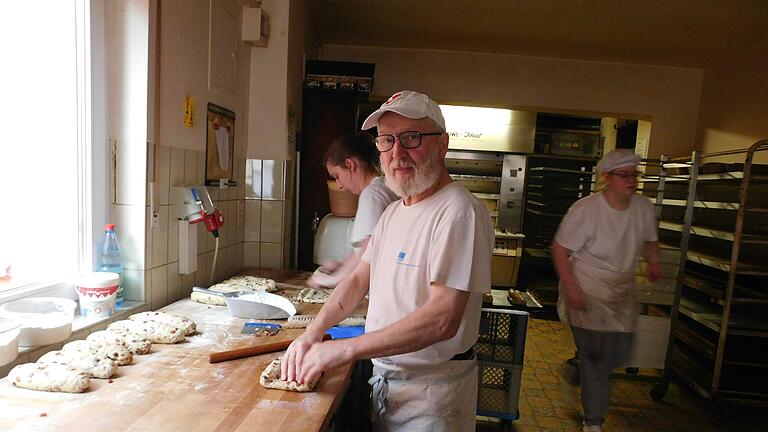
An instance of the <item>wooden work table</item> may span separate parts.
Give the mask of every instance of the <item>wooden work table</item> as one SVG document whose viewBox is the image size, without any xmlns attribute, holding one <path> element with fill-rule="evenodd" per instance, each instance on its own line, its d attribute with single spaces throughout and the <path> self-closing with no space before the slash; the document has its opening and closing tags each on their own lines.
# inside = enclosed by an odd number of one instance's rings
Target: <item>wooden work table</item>
<svg viewBox="0 0 768 432">
<path fill-rule="evenodd" d="M 226 307 L 198 304 L 187 298 L 167 306 L 160 310 L 194 319 L 198 327 L 198 334 L 188 338 L 185 343 L 170 345 L 153 344 L 151 354 L 134 357 L 134 364 L 120 367 L 112 380 L 92 379 L 90 389 L 81 394 L 53 393 L 16 388 L 5 379 L 0 380 L 0 431 L 54 430 L 83 432 L 90 431 L 321 431 L 326 429 L 348 386 L 353 363 L 330 371 L 320 379 L 314 392 L 298 393 L 263 388 L 259 383 L 260 374 L 271 360 L 283 353 L 274 353 L 209 365 L 208 357 L 211 352 L 228 350 L 295 337 L 302 333 L 302 329 L 282 329 L 277 336 L 261 337 L 239 334 L 245 320 L 232 317 Z M 303 272 L 254 270 L 245 273 L 263 275 L 288 284 L 301 285 L 309 274 Z"/>
</svg>

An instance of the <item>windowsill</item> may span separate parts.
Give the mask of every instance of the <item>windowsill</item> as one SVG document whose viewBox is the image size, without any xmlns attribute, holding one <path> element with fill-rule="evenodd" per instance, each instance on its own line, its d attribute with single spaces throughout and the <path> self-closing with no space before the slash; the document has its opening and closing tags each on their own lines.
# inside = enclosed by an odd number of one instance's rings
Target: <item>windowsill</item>
<svg viewBox="0 0 768 432">
<path fill-rule="evenodd" d="M 125 301 L 123 305 L 116 310 L 115 314 L 109 317 L 84 317 L 77 312 L 76 313 L 73 320 L 71 334 L 87 329 L 89 329 L 105 323 L 127 318 L 130 315 L 137 309 L 147 304 L 146 303 L 137 301 Z M 19 357 L 24 354 L 47 346 L 48 345 L 38 345 L 36 346 L 20 346 L 18 353 Z M 71 335 L 63 342 L 58 342 L 58 344 L 66 343 L 71 337 Z"/>
</svg>

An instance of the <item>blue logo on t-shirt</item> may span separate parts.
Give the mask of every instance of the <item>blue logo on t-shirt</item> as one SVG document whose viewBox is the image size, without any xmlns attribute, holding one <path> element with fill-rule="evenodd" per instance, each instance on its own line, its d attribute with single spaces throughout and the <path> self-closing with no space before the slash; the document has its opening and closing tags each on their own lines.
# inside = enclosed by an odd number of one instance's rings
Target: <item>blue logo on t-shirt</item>
<svg viewBox="0 0 768 432">
<path fill-rule="evenodd" d="M 398 262 L 403 262 L 406 256 L 406 253 L 401 251 L 402 252 L 399 252 L 397 259 Z"/>
<path fill-rule="evenodd" d="M 414 264 L 408 263 L 405 261 L 406 256 L 406 252 L 401 251 L 400 253 L 399 251 L 397 258 L 396 263 L 407 267 L 419 267 L 419 265 L 418 264 Z"/>
</svg>

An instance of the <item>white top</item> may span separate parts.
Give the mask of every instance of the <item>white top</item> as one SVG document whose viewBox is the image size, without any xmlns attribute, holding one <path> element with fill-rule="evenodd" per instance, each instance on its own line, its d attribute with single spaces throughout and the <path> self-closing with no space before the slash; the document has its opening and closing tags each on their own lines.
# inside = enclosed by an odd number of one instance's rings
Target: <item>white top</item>
<svg viewBox="0 0 768 432">
<path fill-rule="evenodd" d="M 350 240 L 353 246 L 357 249 L 357 245 L 372 234 L 380 217 L 388 205 L 399 198 L 397 195 L 387 187 L 382 177 L 375 177 L 362 191 L 359 196 L 357 210 Z"/>
<path fill-rule="evenodd" d="M 485 207 L 463 187 L 456 183 L 450 183 L 430 197 L 413 205 L 405 206 L 402 200 L 392 203 L 383 214 L 361 259 L 371 264 L 369 306 L 366 322 L 366 332 L 375 331 L 395 323 L 427 302 L 432 282 L 470 293 L 459 330 L 453 338 L 437 343 L 418 351 L 379 359 L 401 366 L 430 365 L 443 362 L 473 346 L 478 336 L 482 294 L 491 290 L 491 262 L 494 234 L 490 216 Z"/>
<path fill-rule="evenodd" d="M 632 196 L 629 207 L 623 210 L 612 209 L 601 192 L 581 199 L 573 204 L 562 221 L 555 237 L 556 241 L 571 252 L 571 268 L 575 277 L 585 294 L 586 311 L 571 310 L 566 305 L 561 282 L 558 310 L 561 319 L 574 326 L 590 330 L 629 332 L 634 331 L 637 313 L 634 286 L 634 278 L 637 261 L 643 251 L 646 242 L 654 242 L 658 240 L 654 206 L 647 198 L 636 194 Z"/>
</svg>

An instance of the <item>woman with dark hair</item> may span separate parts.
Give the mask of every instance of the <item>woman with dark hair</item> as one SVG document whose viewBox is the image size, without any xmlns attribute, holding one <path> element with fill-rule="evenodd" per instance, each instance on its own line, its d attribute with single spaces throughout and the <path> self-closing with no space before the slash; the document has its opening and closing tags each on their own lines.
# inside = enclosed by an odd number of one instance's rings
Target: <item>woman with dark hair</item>
<svg viewBox="0 0 768 432">
<path fill-rule="evenodd" d="M 324 159 L 328 172 L 335 180 L 340 189 L 359 195 L 357 210 L 350 240 L 355 250 L 354 254 L 340 263 L 331 263 L 322 265 L 307 282 L 312 287 L 333 287 L 353 269 L 364 251 L 368 241 L 381 215 L 389 204 L 399 198 L 385 184 L 378 165 L 379 155 L 371 137 L 363 135 L 343 136 L 335 140 L 325 152 Z"/>
</svg>

